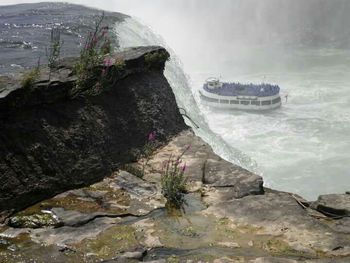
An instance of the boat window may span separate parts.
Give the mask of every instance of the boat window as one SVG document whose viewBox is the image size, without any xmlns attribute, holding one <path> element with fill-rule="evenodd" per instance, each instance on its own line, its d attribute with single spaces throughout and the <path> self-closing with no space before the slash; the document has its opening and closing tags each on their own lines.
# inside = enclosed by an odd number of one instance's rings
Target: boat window
<svg viewBox="0 0 350 263">
<path fill-rule="evenodd" d="M 237 100 L 232 100 L 231 99 L 230 104 L 239 104 L 239 101 Z"/>
<path fill-rule="evenodd" d="M 210 98 L 205 96 L 201 94 L 201 99 L 206 101 L 209 102 L 214 102 L 218 103 L 220 101 L 218 99 Z"/>
<path fill-rule="evenodd" d="M 220 103 L 225 104 L 229 104 L 229 100 L 220 100 Z"/>
<path fill-rule="evenodd" d="M 272 104 L 275 104 L 281 102 L 281 98 L 279 97 L 277 98 L 273 100 L 272 99 Z"/>
<path fill-rule="evenodd" d="M 260 101 L 251 101 L 251 105 L 261 106 L 260 105 Z"/>
<path fill-rule="evenodd" d="M 262 101 L 262 105 L 261 103 L 262 106 L 271 105 L 271 101 L 270 100 L 268 101 Z"/>
<path fill-rule="evenodd" d="M 248 101 L 240 101 L 240 104 L 245 105 L 249 105 L 251 103 Z"/>
</svg>

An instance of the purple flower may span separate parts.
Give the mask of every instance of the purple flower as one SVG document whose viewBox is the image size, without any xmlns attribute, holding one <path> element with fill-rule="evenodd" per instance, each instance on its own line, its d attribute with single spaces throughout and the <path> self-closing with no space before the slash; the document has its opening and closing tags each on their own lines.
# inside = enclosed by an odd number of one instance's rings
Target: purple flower
<svg viewBox="0 0 350 263">
<path fill-rule="evenodd" d="M 103 29 L 102 34 L 103 37 L 107 35 L 108 31 L 108 29 Z"/>
<path fill-rule="evenodd" d="M 152 142 L 155 141 L 156 137 L 156 132 L 154 131 L 152 132 L 148 135 L 148 141 Z"/>
<path fill-rule="evenodd" d="M 186 163 L 185 163 L 182 168 L 182 172 L 185 172 L 187 167 Z"/>
<path fill-rule="evenodd" d="M 109 58 L 105 58 L 103 61 L 104 66 L 109 67 L 113 65 L 113 63 L 111 59 Z"/>
</svg>

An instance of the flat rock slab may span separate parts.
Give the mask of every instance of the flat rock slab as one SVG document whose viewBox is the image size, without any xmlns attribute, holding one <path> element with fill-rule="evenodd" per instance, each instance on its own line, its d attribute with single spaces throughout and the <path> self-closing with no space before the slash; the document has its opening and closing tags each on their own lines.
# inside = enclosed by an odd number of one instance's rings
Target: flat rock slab
<svg viewBox="0 0 350 263">
<path fill-rule="evenodd" d="M 118 187 L 131 194 L 135 197 L 143 199 L 144 198 L 148 198 L 154 196 L 158 193 L 157 190 L 156 186 L 151 184 L 148 182 L 141 179 L 137 177 L 136 176 L 124 171 L 120 171 L 116 177 L 114 182 Z"/>
<path fill-rule="evenodd" d="M 132 216 L 143 216 L 157 209 L 165 206 L 165 201 L 162 197 L 156 186 L 133 175 L 124 171 L 120 171 L 98 183 L 88 187 L 74 190 L 63 193 L 51 199 L 44 201 L 29 208 L 10 218 L 9 225 L 18 228 L 39 228 L 47 226 L 66 226 L 75 227 L 84 225 L 98 218 L 107 217 L 112 218 Z"/>
<path fill-rule="evenodd" d="M 48 209 L 64 225 L 56 227 L 43 227 L 39 229 L 0 227 L 0 262 L 2 254 L 6 258 L 18 257 L 24 262 L 30 262 L 28 257 L 37 260 L 43 258 L 49 247 L 51 254 L 58 253 L 61 260 L 57 262 L 108 262 L 131 262 L 159 260 L 174 262 L 244 262 L 261 263 L 350 262 L 350 233 L 348 217 L 332 220 L 321 213 L 310 208 L 307 201 L 293 194 L 266 189 L 262 189 L 262 178 L 255 175 L 216 156 L 208 145 L 190 132 L 184 132 L 170 140 L 169 144 L 157 150 L 151 158 L 143 179 L 125 171 L 118 171 L 102 181 L 91 186 L 66 192 L 28 209 L 21 213 L 34 214 Z M 191 147 L 184 154 L 182 159 L 188 166 L 186 173 L 189 177 L 188 186 L 191 191 L 185 195 L 186 203 L 183 211 L 164 210 L 165 200 L 161 195 L 160 181 L 162 164 L 172 156 L 180 155 L 191 143 Z M 24 241 L 28 249 L 23 251 Z M 141 161 L 134 166 L 139 169 Z"/>
<path fill-rule="evenodd" d="M 174 138 L 164 147 L 154 155 L 150 162 L 151 169 L 149 169 L 151 173 L 160 175 L 165 162 L 172 156 L 175 158 L 183 154 L 182 160 L 187 166 L 186 174 L 189 180 L 189 190 L 198 190 L 201 186 L 206 185 L 211 187 L 224 188 L 229 188 L 233 198 L 240 198 L 249 195 L 254 195 L 263 194 L 263 181 L 261 177 L 252 173 L 217 156 L 209 145 L 190 131 L 184 131 Z M 159 180 L 159 176 L 158 178 L 154 180 Z"/>
<path fill-rule="evenodd" d="M 321 212 L 332 217 L 342 216 L 349 217 L 350 217 L 350 194 L 331 194 L 327 195 L 323 195 L 319 196 L 318 200 L 312 204 L 312 206 Z"/>
<path fill-rule="evenodd" d="M 38 229 L 32 230 L 30 233 L 31 239 L 36 242 L 42 243 L 47 245 L 70 246 L 74 244 L 78 243 L 86 239 L 92 239 L 96 238 L 99 234 L 112 227 L 116 223 L 120 221 L 119 219 L 103 218 L 99 218 L 80 227 L 73 227 L 65 226 L 60 228 L 52 229 L 48 228 Z"/>
<path fill-rule="evenodd" d="M 204 183 L 213 187 L 223 187 L 225 188 L 230 187 L 234 198 L 241 198 L 245 196 L 252 195 L 256 195 L 263 194 L 263 181 L 261 177 L 250 172 L 240 167 L 233 165 L 226 161 L 221 159 L 217 160 L 210 159 L 205 162 L 204 176 Z"/>
<path fill-rule="evenodd" d="M 260 228 L 258 232 L 261 234 L 280 236 L 282 241 L 295 250 L 303 253 L 316 254 L 321 251 L 330 255 L 338 248 L 346 255 L 350 256 L 348 249 L 350 245 L 350 236 L 345 232 L 339 233 L 328 226 L 334 225 L 334 222 L 322 221 L 314 217 L 309 215 L 308 210 L 302 207 L 291 194 L 282 192 L 268 190 L 264 195 L 247 196 L 241 199 L 235 199 L 227 201 L 217 194 L 208 191 L 204 200 L 208 199 L 210 203 L 209 208 L 202 213 L 232 220 L 236 224 L 248 224 Z"/>
</svg>

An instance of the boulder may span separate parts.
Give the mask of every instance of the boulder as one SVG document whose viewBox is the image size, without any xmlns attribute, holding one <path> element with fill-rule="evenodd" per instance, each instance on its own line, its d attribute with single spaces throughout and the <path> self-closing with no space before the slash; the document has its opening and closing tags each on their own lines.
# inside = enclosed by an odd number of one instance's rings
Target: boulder
<svg viewBox="0 0 350 263">
<path fill-rule="evenodd" d="M 320 195 L 317 201 L 312 203 L 312 207 L 319 211 L 320 212 L 330 217 L 350 217 L 350 195 L 348 194 L 331 194 L 327 195 Z"/>
</svg>

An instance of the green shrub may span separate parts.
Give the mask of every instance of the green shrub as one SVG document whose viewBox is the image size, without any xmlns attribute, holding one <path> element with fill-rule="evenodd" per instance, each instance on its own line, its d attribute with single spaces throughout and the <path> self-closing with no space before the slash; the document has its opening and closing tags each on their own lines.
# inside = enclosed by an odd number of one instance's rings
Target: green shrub
<svg viewBox="0 0 350 263">
<path fill-rule="evenodd" d="M 124 165 L 120 168 L 123 170 L 140 178 L 143 178 L 144 174 L 144 171 L 140 168 L 139 168 L 137 164 L 127 164 L 125 165 Z"/>
<path fill-rule="evenodd" d="M 146 143 L 142 150 L 141 157 L 143 159 L 142 164 L 142 176 L 143 178 L 145 174 L 145 170 L 148 165 L 149 162 L 152 155 L 156 149 L 157 144 L 156 139 L 156 132 L 154 131 L 150 133 L 149 133 L 147 142 Z"/>
<path fill-rule="evenodd" d="M 50 71 L 50 76 L 51 74 L 51 70 L 56 67 L 57 67 L 60 57 L 61 52 L 61 48 L 64 42 L 62 41 L 61 40 L 61 33 L 59 28 L 52 28 L 51 33 L 50 44 L 49 48 L 46 48 L 46 56 L 48 60 L 48 64 Z"/>
<path fill-rule="evenodd" d="M 145 55 L 145 62 L 146 66 L 150 69 L 162 69 L 165 61 L 167 61 L 169 58 L 169 54 L 165 51 L 159 51 L 151 53 Z"/>
<path fill-rule="evenodd" d="M 115 61 L 114 66 L 117 71 L 123 71 L 125 69 L 126 65 L 125 61 L 123 59 L 119 58 L 118 57 Z"/>
<path fill-rule="evenodd" d="M 36 68 L 24 74 L 24 75 L 21 81 L 21 84 L 23 88 L 29 88 L 33 87 L 34 84 L 38 79 L 40 75 L 40 59 L 39 57 L 38 62 Z"/>
<path fill-rule="evenodd" d="M 189 148 L 189 146 L 181 155 L 176 158 L 170 157 L 166 163 L 162 173 L 161 182 L 162 192 L 164 196 L 167 200 L 168 204 L 171 207 L 179 209 L 183 207 L 185 201 L 184 197 L 187 178 L 185 175 L 186 167 L 186 163 L 182 164 L 182 158 L 185 153 Z"/>
<path fill-rule="evenodd" d="M 86 89 L 95 85 L 100 81 L 101 77 L 105 77 L 107 75 L 101 68 L 101 66 L 109 67 L 112 65 L 103 65 L 105 61 L 105 56 L 111 52 L 111 42 L 109 38 L 109 30 L 108 26 L 102 26 L 104 18 L 104 13 L 95 23 L 95 30 L 92 32 L 90 32 L 86 39 L 83 49 L 81 51 L 79 61 L 74 68 L 77 78 L 76 85 L 76 89 L 86 88 Z M 96 86 L 100 87 L 103 85 L 98 85 Z"/>
</svg>

